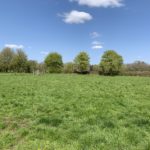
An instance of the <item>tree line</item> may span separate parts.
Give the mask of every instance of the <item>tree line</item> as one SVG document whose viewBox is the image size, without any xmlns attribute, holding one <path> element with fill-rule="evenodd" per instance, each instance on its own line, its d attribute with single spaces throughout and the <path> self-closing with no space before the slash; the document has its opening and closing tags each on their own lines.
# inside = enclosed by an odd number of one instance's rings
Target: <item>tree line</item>
<svg viewBox="0 0 150 150">
<path fill-rule="evenodd" d="M 63 61 L 62 57 L 59 53 L 55 52 L 48 54 L 45 59 L 43 63 L 38 63 L 37 61 L 33 60 L 28 60 L 28 58 L 24 51 L 22 49 L 18 49 L 15 51 L 10 48 L 6 47 L 0 53 L 0 72 L 12 72 L 23 73 L 21 72 L 28 73 L 70 73 L 87 74 L 91 73 L 105 75 L 111 75 L 109 76 L 118 75 L 150 75 L 150 65 L 149 65 L 144 62 L 140 61 L 136 61 L 135 63 L 129 64 L 123 64 L 123 57 L 113 50 L 109 50 L 105 51 L 98 65 L 90 65 L 90 58 L 88 54 L 84 51 L 80 52 L 75 58 L 73 62 L 63 63 Z"/>
<path fill-rule="evenodd" d="M 15 51 L 10 48 L 4 48 L 0 53 L 0 72 L 4 72 L 9 73 L 11 72 L 24 73 L 22 72 L 27 73 L 31 73 L 41 68 L 43 68 L 43 66 L 41 67 L 42 64 L 38 64 L 38 62 L 34 60 L 28 60 L 28 58 L 24 51 L 22 49 L 18 49 Z"/>
</svg>

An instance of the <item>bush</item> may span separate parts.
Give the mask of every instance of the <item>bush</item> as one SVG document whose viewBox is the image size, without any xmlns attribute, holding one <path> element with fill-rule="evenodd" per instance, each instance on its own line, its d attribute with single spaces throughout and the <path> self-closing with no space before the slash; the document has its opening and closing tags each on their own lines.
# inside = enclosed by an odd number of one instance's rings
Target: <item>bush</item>
<svg viewBox="0 0 150 150">
<path fill-rule="evenodd" d="M 99 72 L 99 65 L 91 65 L 90 68 L 90 73 L 94 74 L 98 74 Z"/>
<path fill-rule="evenodd" d="M 122 73 L 122 75 L 129 76 L 142 76 L 149 77 L 150 75 L 150 71 L 126 71 Z"/>
<path fill-rule="evenodd" d="M 38 63 L 37 69 L 39 72 L 43 74 L 46 73 L 47 68 L 45 63 L 40 63 L 39 65 Z"/>
<path fill-rule="evenodd" d="M 129 71 L 150 71 L 150 65 L 149 65 L 146 63 L 142 61 L 135 61 L 134 63 L 125 65 L 126 70 Z"/>
<path fill-rule="evenodd" d="M 30 59 L 27 63 L 27 72 L 30 73 L 36 73 L 34 72 L 38 69 L 38 65 L 37 61 L 31 60 Z"/>
<path fill-rule="evenodd" d="M 122 71 L 122 75 L 135 76 L 150 76 L 150 65 L 142 61 L 136 61 L 133 63 L 124 65 L 124 69 Z"/>
<path fill-rule="evenodd" d="M 71 62 L 64 64 L 63 72 L 66 73 L 74 73 L 74 64 Z"/>
</svg>

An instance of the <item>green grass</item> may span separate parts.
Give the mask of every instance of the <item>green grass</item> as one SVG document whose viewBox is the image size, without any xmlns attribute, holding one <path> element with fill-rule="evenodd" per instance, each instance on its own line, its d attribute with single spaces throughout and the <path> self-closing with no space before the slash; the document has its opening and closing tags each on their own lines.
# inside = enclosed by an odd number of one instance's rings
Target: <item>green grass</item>
<svg viewBox="0 0 150 150">
<path fill-rule="evenodd" d="M 28 75 L 0 74 L 0 149 L 5 150 L 9 149 L 12 150 L 150 150 L 150 78 L 136 77 L 105 77 L 93 75 L 82 76 L 78 75 L 48 75 L 38 76 Z"/>
</svg>

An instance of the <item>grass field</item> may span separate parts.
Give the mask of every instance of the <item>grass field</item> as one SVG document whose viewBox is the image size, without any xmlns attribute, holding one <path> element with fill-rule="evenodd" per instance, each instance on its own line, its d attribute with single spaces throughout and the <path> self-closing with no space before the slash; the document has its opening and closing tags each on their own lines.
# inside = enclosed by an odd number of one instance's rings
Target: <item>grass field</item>
<svg viewBox="0 0 150 150">
<path fill-rule="evenodd" d="M 48 75 L 38 76 L 28 75 L 0 74 L 0 150 L 8 150 L 6 149 L 14 150 L 150 150 L 150 78 L 136 77 L 105 77 L 93 75 L 84 76 L 76 75 Z"/>
</svg>

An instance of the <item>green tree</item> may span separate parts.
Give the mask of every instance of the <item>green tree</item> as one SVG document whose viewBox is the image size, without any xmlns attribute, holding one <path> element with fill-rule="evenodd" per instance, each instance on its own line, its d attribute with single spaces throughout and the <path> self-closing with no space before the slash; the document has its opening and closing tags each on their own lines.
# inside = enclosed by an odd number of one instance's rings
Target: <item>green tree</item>
<svg viewBox="0 0 150 150">
<path fill-rule="evenodd" d="M 90 62 L 89 61 L 90 59 L 87 53 L 85 52 L 80 52 L 76 57 L 74 61 L 75 65 L 75 72 L 83 74 L 89 73 L 90 69 Z"/>
<path fill-rule="evenodd" d="M 14 51 L 11 49 L 7 47 L 3 49 L 0 54 L 0 70 L 4 72 L 8 72 L 12 71 L 12 62 L 15 55 Z"/>
<path fill-rule="evenodd" d="M 38 65 L 37 61 L 33 60 L 29 60 L 27 63 L 27 72 L 29 73 L 33 73 L 37 70 L 38 66 Z"/>
<path fill-rule="evenodd" d="M 64 70 L 63 68 L 64 72 L 65 73 L 74 73 L 74 63 L 70 62 L 69 62 L 65 64 L 64 65 Z"/>
<path fill-rule="evenodd" d="M 122 56 L 121 56 L 114 51 L 113 50 L 109 50 L 107 51 L 103 54 L 102 59 L 100 63 L 100 74 L 107 75 L 118 75 L 120 73 L 122 65 L 123 65 L 123 60 Z"/>
<path fill-rule="evenodd" d="M 63 65 L 62 56 L 59 54 L 55 52 L 54 53 L 50 53 L 47 57 L 46 56 L 45 63 L 47 67 L 49 72 L 52 73 L 61 73 L 63 69 Z"/>
<path fill-rule="evenodd" d="M 27 72 L 27 67 L 28 63 L 27 65 L 28 61 L 27 56 L 23 50 L 22 49 L 18 49 L 13 60 L 13 67 L 16 72 Z"/>
</svg>

